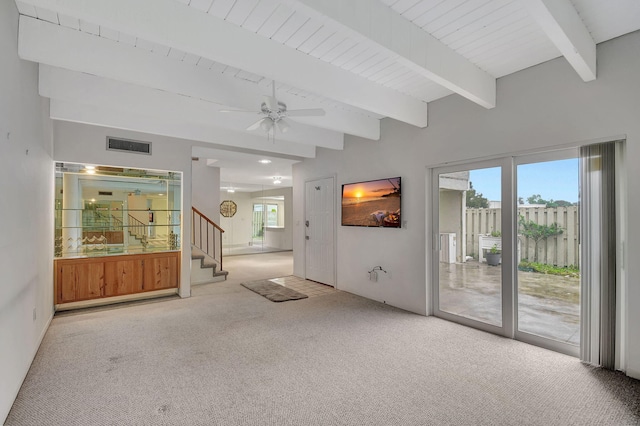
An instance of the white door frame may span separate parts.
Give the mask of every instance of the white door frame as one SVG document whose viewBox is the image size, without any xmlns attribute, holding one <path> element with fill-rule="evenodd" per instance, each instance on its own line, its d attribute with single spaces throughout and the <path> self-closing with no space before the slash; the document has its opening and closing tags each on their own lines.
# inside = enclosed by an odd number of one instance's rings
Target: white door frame
<svg viewBox="0 0 640 426">
<path fill-rule="evenodd" d="M 512 253 L 514 245 L 513 225 L 513 207 L 515 203 L 514 195 L 509 191 L 513 180 L 512 169 L 512 162 L 510 157 L 489 160 L 477 161 L 431 168 L 431 219 L 432 239 L 433 243 L 430 256 L 431 262 L 432 297 L 433 303 L 433 315 L 496 334 L 513 338 L 514 334 L 513 321 L 514 316 L 513 301 L 513 263 L 516 257 L 503 256 L 501 265 L 502 279 L 501 296 L 502 318 L 502 325 L 498 326 L 450 313 L 439 309 L 439 208 L 439 174 L 495 167 L 501 167 L 501 198 L 503 209 L 501 217 L 502 239 L 503 253 Z"/>
</svg>

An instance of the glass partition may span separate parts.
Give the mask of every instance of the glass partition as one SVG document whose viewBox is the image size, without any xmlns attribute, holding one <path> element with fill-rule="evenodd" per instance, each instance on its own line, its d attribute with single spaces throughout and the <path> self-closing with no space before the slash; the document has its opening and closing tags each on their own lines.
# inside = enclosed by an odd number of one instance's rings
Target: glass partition
<svg viewBox="0 0 640 426">
<path fill-rule="evenodd" d="M 121 168 L 71 163 L 57 163 L 55 171 L 55 236 L 54 249 L 56 258 L 63 258 L 83 256 L 98 256 L 179 250 L 181 243 L 181 173 L 164 171 Z"/>
<path fill-rule="evenodd" d="M 285 204 L 290 203 L 291 187 L 277 188 L 254 185 L 244 185 L 241 191 L 237 185 L 227 184 L 223 182 L 220 195 L 222 204 L 226 206 L 233 205 L 234 209 L 221 211 L 220 224 L 224 230 L 222 251 L 225 256 L 280 251 L 292 250 L 288 235 L 293 231 L 285 226 L 285 217 L 292 213 L 286 211 Z M 233 193 L 227 190 L 234 186 Z"/>
</svg>

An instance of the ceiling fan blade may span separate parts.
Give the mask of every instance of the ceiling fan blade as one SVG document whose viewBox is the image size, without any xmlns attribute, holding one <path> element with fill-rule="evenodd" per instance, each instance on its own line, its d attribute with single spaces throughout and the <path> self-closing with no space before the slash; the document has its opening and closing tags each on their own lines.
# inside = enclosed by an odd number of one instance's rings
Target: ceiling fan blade
<svg viewBox="0 0 640 426">
<path fill-rule="evenodd" d="M 262 113 L 254 110 L 230 110 L 222 109 L 224 110 L 219 110 L 219 112 L 224 113 L 246 113 L 258 114 Z"/>
<path fill-rule="evenodd" d="M 285 133 L 289 131 L 291 127 L 289 123 L 285 120 L 284 119 L 280 119 L 275 123 L 277 128 L 280 133 Z"/>
<path fill-rule="evenodd" d="M 295 117 L 312 116 L 324 116 L 326 113 L 324 109 L 319 108 L 315 108 L 313 109 L 303 109 L 291 110 L 287 110 L 287 116 Z"/>
<path fill-rule="evenodd" d="M 277 111 L 278 109 L 278 104 L 277 99 L 273 96 L 265 96 L 267 95 L 263 96 L 263 101 L 269 110 L 273 111 Z"/>
<path fill-rule="evenodd" d="M 264 117 L 264 118 L 259 119 L 259 120 L 248 127 L 247 128 L 246 130 L 248 131 L 252 131 L 257 129 L 260 128 L 263 122 L 269 118 Z"/>
</svg>

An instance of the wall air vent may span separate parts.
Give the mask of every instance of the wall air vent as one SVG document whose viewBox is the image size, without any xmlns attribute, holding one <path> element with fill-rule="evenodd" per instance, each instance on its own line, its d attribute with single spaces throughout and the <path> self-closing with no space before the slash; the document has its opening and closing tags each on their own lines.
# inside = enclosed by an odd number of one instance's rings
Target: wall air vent
<svg viewBox="0 0 640 426">
<path fill-rule="evenodd" d="M 147 142 L 143 142 L 130 140 L 107 137 L 107 150 L 123 151 L 142 154 L 146 154 L 151 155 L 151 143 Z"/>
<path fill-rule="evenodd" d="M 113 194 L 113 192 L 111 191 L 100 191 L 97 193 L 101 196 L 112 196 Z"/>
</svg>

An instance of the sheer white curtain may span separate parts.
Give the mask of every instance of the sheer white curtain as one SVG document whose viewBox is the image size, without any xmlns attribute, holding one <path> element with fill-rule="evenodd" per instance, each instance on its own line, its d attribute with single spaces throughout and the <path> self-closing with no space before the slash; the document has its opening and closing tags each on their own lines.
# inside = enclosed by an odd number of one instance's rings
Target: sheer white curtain
<svg viewBox="0 0 640 426">
<path fill-rule="evenodd" d="M 615 171 L 616 142 L 611 142 L 580 147 L 581 209 L 580 213 L 581 229 L 581 345 L 580 357 L 582 361 L 607 368 L 613 369 L 615 365 L 616 303 L 616 191 Z"/>
</svg>

